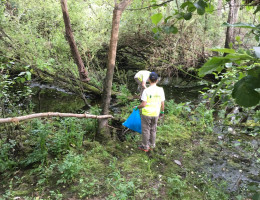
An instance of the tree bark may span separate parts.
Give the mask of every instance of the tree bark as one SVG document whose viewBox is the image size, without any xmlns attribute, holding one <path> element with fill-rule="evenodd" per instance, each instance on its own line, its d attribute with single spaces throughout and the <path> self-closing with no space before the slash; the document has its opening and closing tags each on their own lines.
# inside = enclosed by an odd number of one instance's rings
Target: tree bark
<svg viewBox="0 0 260 200">
<path fill-rule="evenodd" d="M 218 17 L 222 17 L 222 0 L 218 0 L 217 13 Z"/>
<path fill-rule="evenodd" d="M 226 21 L 230 24 L 233 24 L 237 22 L 238 15 L 238 11 L 240 6 L 240 0 L 230 0 L 229 3 L 229 10 L 228 21 Z M 234 27 L 227 27 L 226 34 L 225 44 L 225 48 L 229 48 L 230 43 L 234 43 L 235 39 L 235 34 Z"/>
<path fill-rule="evenodd" d="M 22 116 L 10 118 L 0 118 L 0 123 L 8 123 L 12 122 L 17 123 L 17 122 L 26 120 L 34 118 L 51 117 L 69 117 L 86 118 L 93 118 L 98 119 L 109 118 L 113 118 L 113 116 L 111 115 L 96 115 L 82 114 L 66 113 L 52 112 L 48 112 L 46 113 L 39 113 Z"/>
<path fill-rule="evenodd" d="M 120 20 L 122 15 L 122 13 L 125 9 L 131 2 L 133 0 L 124 0 L 119 3 L 119 4 L 115 2 L 115 6 L 113 12 L 112 26 L 110 42 L 109 50 L 108 54 L 107 71 L 103 89 L 102 104 L 102 114 L 105 115 L 109 114 L 109 107 L 111 99 L 112 84 L 115 65 L 116 57 L 117 45 L 118 41 L 119 29 Z M 99 121 L 99 125 L 98 134 L 105 133 L 109 133 L 107 127 L 108 120 L 106 119 L 100 119 Z"/>
<path fill-rule="evenodd" d="M 63 15 L 64 23 L 65 25 L 66 37 L 69 43 L 72 55 L 75 62 L 78 68 L 80 79 L 80 80 L 84 82 L 88 82 L 89 81 L 88 74 L 78 50 L 78 49 L 75 42 L 72 30 L 69 16 L 68 11 L 67 4 L 67 0 L 60 0 L 61 4 L 62 11 Z"/>
</svg>

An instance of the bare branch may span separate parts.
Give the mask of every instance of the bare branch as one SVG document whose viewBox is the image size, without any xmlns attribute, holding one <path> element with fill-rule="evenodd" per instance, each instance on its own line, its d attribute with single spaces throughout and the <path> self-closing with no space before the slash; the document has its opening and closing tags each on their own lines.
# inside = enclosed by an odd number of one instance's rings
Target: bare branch
<svg viewBox="0 0 260 200">
<path fill-rule="evenodd" d="M 170 2 L 175 1 L 173 0 L 168 0 L 160 4 L 153 4 L 153 5 L 141 8 L 133 9 L 128 9 L 126 10 L 132 11 L 139 10 L 148 9 L 154 7 L 159 7 L 164 5 Z"/>
<path fill-rule="evenodd" d="M 113 118 L 113 116 L 111 115 L 91 115 L 84 113 L 86 114 L 82 114 L 66 113 L 52 112 L 49 112 L 45 113 L 38 113 L 22 116 L 10 118 L 0 118 L 0 123 L 16 123 L 20 121 L 28 120 L 34 118 L 51 117 L 68 117 L 85 118 L 89 118 L 102 119 Z"/>
</svg>

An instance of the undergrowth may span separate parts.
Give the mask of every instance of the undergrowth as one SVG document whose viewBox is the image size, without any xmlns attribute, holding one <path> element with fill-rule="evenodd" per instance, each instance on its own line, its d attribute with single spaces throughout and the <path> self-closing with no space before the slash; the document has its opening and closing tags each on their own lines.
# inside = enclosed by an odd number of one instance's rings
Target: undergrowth
<svg viewBox="0 0 260 200">
<path fill-rule="evenodd" d="M 155 149 L 147 153 L 140 151 L 137 147 L 141 138 L 140 133 L 126 132 L 126 140 L 122 142 L 115 138 L 104 145 L 95 140 L 96 124 L 93 119 L 55 118 L 42 120 L 36 119 L 15 125 L 20 127 L 15 137 L 10 140 L 8 132 L 3 132 L 4 127 L 0 127 L 2 132 L 0 142 L 1 151 L 0 158 L 1 181 L 0 188 L 0 199 L 7 199 L 19 198 L 26 199 L 66 199 L 70 198 L 81 199 L 187 199 L 229 199 L 224 183 L 220 184 L 209 178 L 206 174 L 199 170 L 198 163 L 203 157 L 205 151 L 211 151 L 206 142 L 211 140 L 211 125 L 213 120 L 210 116 L 211 112 L 204 113 L 197 110 L 206 110 L 201 105 L 196 108 L 191 108 L 186 105 L 179 105 L 169 101 L 166 105 L 166 114 L 165 119 L 160 119 L 157 135 L 157 145 Z M 124 116 L 132 110 L 132 105 L 138 102 L 132 102 L 126 108 L 122 108 Z M 206 138 L 204 142 L 193 143 L 201 138 L 202 134 Z"/>
</svg>

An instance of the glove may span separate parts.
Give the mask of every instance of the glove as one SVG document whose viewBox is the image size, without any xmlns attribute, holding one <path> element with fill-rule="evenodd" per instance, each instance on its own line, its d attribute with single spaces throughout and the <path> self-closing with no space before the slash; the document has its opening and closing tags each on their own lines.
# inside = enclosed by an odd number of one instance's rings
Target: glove
<svg viewBox="0 0 260 200">
<path fill-rule="evenodd" d="M 138 106 L 136 106 L 135 105 L 134 110 L 137 110 L 138 108 Z"/>
<path fill-rule="evenodd" d="M 160 118 L 164 117 L 164 111 L 161 111 L 159 115 Z"/>
</svg>

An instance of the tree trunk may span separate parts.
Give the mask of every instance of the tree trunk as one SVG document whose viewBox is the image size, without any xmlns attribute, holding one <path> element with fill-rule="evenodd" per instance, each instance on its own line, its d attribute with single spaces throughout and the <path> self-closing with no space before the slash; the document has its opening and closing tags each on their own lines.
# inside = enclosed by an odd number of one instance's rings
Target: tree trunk
<svg viewBox="0 0 260 200">
<path fill-rule="evenodd" d="M 109 50 L 108 54 L 107 71 L 103 89 L 102 104 L 102 115 L 107 115 L 109 112 L 109 107 L 111 98 L 112 84 L 115 65 L 116 58 L 117 44 L 118 40 L 119 30 L 120 19 L 122 15 L 122 13 L 125 9 L 131 2 L 131 0 L 124 0 L 119 3 L 115 3 L 115 6 L 113 12 L 112 26 L 110 42 Z M 99 122 L 98 134 L 105 133 L 109 133 L 109 131 L 107 127 L 108 120 L 106 119 L 100 119 Z"/>
<path fill-rule="evenodd" d="M 74 60 L 77 65 L 79 73 L 80 79 L 80 80 L 84 82 L 88 82 L 89 81 L 88 74 L 83 62 L 76 45 L 72 31 L 70 20 L 67 7 L 67 0 L 60 0 L 63 14 L 64 23 L 65 25 L 66 37 L 69 43 L 72 55 Z"/>
<path fill-rule="evenodd" d="M 217 13 L 218 17 L 222 17 L 222 0 L 218 0 Z"/>
<path fill-rule="evenodd" d="M 238 11 L 240 6 L 240 0 L 230 0 L 229 3 L 229 10 L 228 21 L 227 21 L 229 24 L 233 24 L 237 22 L 238 15 Z M 234 43 L 235 39 L 235 36 L 234 27 L 227 27 L 226 34 L 225 44 L 225 48 L 230 48 L 230 43 Z"/>
</svg>

